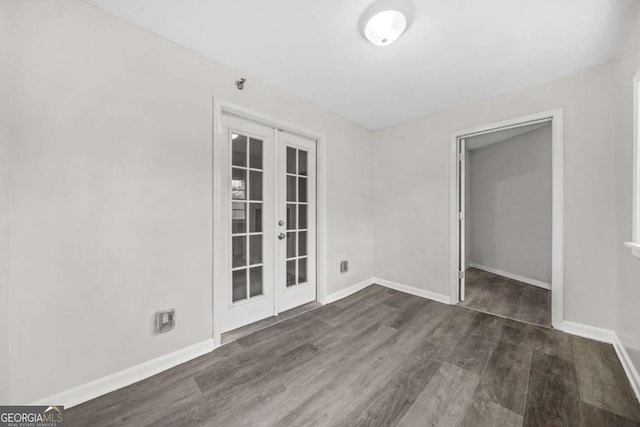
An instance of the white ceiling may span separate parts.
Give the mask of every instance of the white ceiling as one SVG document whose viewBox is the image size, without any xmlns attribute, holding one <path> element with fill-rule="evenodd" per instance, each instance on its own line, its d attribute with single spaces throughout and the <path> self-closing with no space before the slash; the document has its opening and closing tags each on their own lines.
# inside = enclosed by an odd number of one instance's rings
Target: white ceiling
<svg viewBox="0 0 640 427">
<path fill-rule="evenodd" d="M 467 150 L 475 150 L 486 147 L 493 144 L 505 141 L 512 138 L 528 133 L 546 126 L 551 126 L 550 122 L 545 122 L 543 123 L 531 124 L 503 130 L 492 132 L 471 137 L 465 139 L 465 146 Z"/>
<path fill-rule="evenodd" d="M 632 14 L 638 11 L 639 0 L 411 0 L 414 11 L 405 34 L 391 46 L 373 47 L 359 32 L 360 16 L 373 0 L 86 0 L 98 7 L 238 70 L 295 95 L 302 97 L 371 129 L 379 129 L 414 118 L 537 83 L 554 79 L 615 59 Z"/>
</svg>

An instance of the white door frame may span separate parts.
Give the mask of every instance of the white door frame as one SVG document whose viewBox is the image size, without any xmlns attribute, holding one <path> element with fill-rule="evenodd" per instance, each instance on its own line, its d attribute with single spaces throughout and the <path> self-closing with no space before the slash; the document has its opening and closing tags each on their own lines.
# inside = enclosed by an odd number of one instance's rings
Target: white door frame
<svg viewBox="0 0 640 427">
<path fill-rule="evenodd" d="M 230 114 L 281 130 L 308 138 L 316 140 L 317 165 L 316 172 L 316 213 L 317 217 L 316 224 L 316 268 L 317 300 L 323 304 L 326 300 L 327 293 L 326 284 L 327 234 L 326 219 L 326 138 L 318 132 L 307 130 L 295 125 L 273 118 L 213 96 L 212 153 L 212 180 L 213 184 L 212 205 L 212 307 L 213 339 L 216 346 L 221 345 L 221 335 L 220 320 L 221 310 L 217 305 L 226 302 L 221 298 L 216 298 L 216 284 L 229 282 L 229 266 L 224 255 L 230 246 L 230 235 L 228 227 L 228 212 L 223 212 L 216 206 L 221 206 L 224 198 L 230 197 L 228 189 L 223 187 L 223 179 L 220 164 L 221 152 L 224 146 L 228 142 L 223 130 L 222 121 L 223 113 Z"/>
<path fill-rule="evenodd" d="M 458 131 L 452 133 L 450 144 L 450 271 L 450 298 L 452 304 L 457 304 L 459 300 L 458 273 L 458 259 L 460 251 L 458 224 L 458 140 L 507 128 L 517 127 L 535 122 L 551 121 L 552 127 L 552 274 L 551 286 L 552 298 L 552 327 L 562 329 L 563 317 L 563 283 L 564 279 L 563 262 L 564 210 L 563 206 L 564 180 L 564 151 L 563 108 L 555 109 L 478 126 Z"/>
<path fill-rule="evenodd" d="M 458 207 L 457 212 L 458 228 L 458 232 L 466 230 L 466 193 L 468 190 L 466 187 L 466 158 L 467 151 L 465 137 L 457 139 L 457 161 L 456 165 L 458 168 L 457 179 L 457 194 L 463 193 L 457 199 Z M 459 245 L 458 257 L 458 271 L 463 271 L 462 275 L 458 274 L 458 301 L 464 301 L 465 297 L 465 274 L 467 262 L 466 257 L 466 233 L 464 233 L 457 241 Z"/>
</svg>

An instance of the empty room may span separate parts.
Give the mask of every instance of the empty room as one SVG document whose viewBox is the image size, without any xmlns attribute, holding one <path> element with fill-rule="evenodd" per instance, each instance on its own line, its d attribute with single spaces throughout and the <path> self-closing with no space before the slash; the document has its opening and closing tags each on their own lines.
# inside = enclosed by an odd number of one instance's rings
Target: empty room
<svg viewBox="0 0 640 427">
<path fill-rule="evenodd" d="M 0 0 L 0 426 L 638 426 L 640 417 L 640 0 L 485 0 L 229 1 L 225 0 Z"/>
</svg>

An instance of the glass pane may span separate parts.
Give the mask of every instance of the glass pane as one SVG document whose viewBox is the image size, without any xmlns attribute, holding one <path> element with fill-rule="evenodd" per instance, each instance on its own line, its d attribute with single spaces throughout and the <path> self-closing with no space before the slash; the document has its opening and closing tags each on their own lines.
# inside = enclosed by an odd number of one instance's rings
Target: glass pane
<svg viewBox="0 0 640 427">
<path fill-rule="evenodd" d="M 296 228 L 296 205 L 294 204 L 287 204 L 287 230 L 297 229 Z"/>
<path fill-rule="evenodd" d="M 232 202 L 232 233 L 237 234 L 246 232 L 246 204 L 242 202 Z"/>
<path fill-rule="evenodd" d="M 247 288 L 246 284 L 247 274 L 246 268 L 241 270 L 237 270 L 232 273 L 232 301 L 234 302 L 248 298 L 247 297 Z"/>
<path fill-rule="evenodd" d="M 298 225 L 299 229 L 307 229 L 308 225 L 307 210 L 307 205 L 299 205 Z"/>
<path fill-rule="evenodd" d="M 296 233 L 294 232 L 288 232 L 287 235 L 287 252 L 286 256 L 287 258 L 291 258 L 296 256 Z"/>
<path fill-rule="evenodd" d="M 296 284 L 296 260 L 290 260 L 292 261 L 287 261 L 287 274 L 286 283 L 287 287 L 292 286 Z"/>
<path fill-rule="evenodd" d="M 263 277 L 262 273 L 263 267 L 255 267 L 250 269 L 249 277 L 250 281 L 250 297 L 254 297 L 263 294 Z"/>
<path fill-rule="evenodd" d="M 308 202 L 307 195 L 307 178 L 298 178 L 298 194 L 299 196 L 298 201 L 304 202 Z"/>
<path fill-rule="evenodd" d="M 243 169 L 232 168 L 232 199 L 246 199 L 246 189 L 247 171 Z"/>
<path fill-rule="evenodd" d="M 305 177 L 308 173 L 307 158 L 307 152 L 302 150 L 298 150 L 298 174 L 301 175 L 305 175 Z"/>
<path fill-rule="evenodd" d="M 262 254 L 263 250 L 262 243 L 262 235 L 254 235 L 250 237 L 250 265 L 258 264 L 262 263 Z"/>
<path fill-rule="evenodd" d="M 247 261 L 246 252 L 246 236 L 234 236 L 232 239 L 232 251 L 233 255 L 232 258 L 233 262 L 232 265 L 234 268 L 237 267 L 245 266 Z"/>
<path fill-rule="evenodd" d="M 252 138 L 250 140 L 249 162 L 251 168 L 262 169 L 262 141 Z"/>
<path fill-rule="evenodd" d="M 307 260 L 306 258 L 302 258 L 298 260 L 298 279 L 297 283 L 303 283 L 307 282 Z"/>
<path fill-rule="evenodd" d="M 301 256 L 307 255 L 307 233 L 306 231 L 304 232 L 299 232 L 298 235 L 298 255 Z"/>
<path fill-rule="evenodd" d="M 296 152 L 295 148 L 287 147 L 287 155 L 286 153 L 287 159 L 286 158 L 287 163 L 287 173 L 296 174 Z"/>
<path fill-rule="evenodd" d="M 262 203 L 251 203 L 249 206 L 249 232 L 262 232 Z"/>
<path fill-rule="evenodd" d="M 246 166 L 247 150 L 247 136 L 239 135 L 234 133 L 232 136 L 232 164 L 236 166 Z"/>
<path fill-rule="evenodd" d="M 296 201 L 296 177 L 294 176 L 287 176 L 287 201 Z"/>
<path fill-rule="evenodd" d="M 250 171 L 250 192 L 249 196 L 250 200 L 262 200 L 262 185 L 263 187 L 262 178 L 262 172 L 256 171 Z"/>
</svg>

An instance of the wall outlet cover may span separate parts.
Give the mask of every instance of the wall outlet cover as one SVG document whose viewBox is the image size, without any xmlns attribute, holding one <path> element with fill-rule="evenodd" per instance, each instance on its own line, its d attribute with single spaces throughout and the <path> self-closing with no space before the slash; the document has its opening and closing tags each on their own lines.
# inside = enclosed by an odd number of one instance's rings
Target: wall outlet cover
<svg viewBox="0 0 640 427">
<path fill-rule="evenodd" d="M 344 273 L 348 272 L 349 269 L 348 260 L 344 260 L 340 262 L 340 273 Z"/>
<path fill-rule="evenodd" d="M 175 309 L 167 309 L 169 310 L 160 311 L 156 313 L 156 331 L 159 333 L 164 333 L 171 330 L 175 328 Z"/>
</svg>

